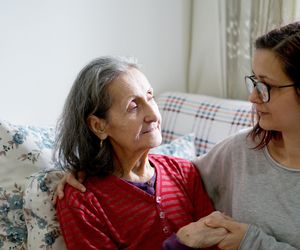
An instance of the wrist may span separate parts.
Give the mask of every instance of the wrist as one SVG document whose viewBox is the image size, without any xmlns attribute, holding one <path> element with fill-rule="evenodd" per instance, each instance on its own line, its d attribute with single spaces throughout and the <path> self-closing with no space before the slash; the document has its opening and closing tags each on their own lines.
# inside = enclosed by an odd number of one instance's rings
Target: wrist
<svg viewBox="0 0 300 250">
<path fill-rule="evenodd" d="M 178 242 L 186 246 L 192 247 L 190 246 L 192 246 L 191 237 L 187 230 L 185 230 L 185 227 L 183 227 L 179 229 L 175 235 L 176 235 L 176 238 Z"/>
</svg>

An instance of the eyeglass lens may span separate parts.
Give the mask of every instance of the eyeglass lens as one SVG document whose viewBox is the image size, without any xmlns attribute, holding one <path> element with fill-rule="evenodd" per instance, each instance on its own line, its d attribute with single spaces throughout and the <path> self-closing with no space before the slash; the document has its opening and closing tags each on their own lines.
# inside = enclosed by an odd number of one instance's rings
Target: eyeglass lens
<svg viewBox="0 0 300 250">
<path fill-rule="evenodd" d="M 268 87 L 264 84 L 261 82 L 254 82 L 251 78 L 247 77 L 246 80 L 246 85 L 249 92 L 251 95 L 255 88 L 256 88 L 259 98 L 264 102 L 268 102 L 269 98 L 269 94 Z"/>
</svg>

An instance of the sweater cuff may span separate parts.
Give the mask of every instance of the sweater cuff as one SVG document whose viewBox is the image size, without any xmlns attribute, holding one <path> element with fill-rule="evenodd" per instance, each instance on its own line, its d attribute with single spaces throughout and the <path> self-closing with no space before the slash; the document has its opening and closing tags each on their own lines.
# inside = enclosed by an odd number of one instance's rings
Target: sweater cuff
<svg viewBox="0 0 300 250">
<path fill-rule="evenodd" d="M 257 227 L 252 224 L 250 224 L 249 223 L 248 228 L 241 242 L 240 243 L 239 250 L 247 249 L 251 248 L 251 245 L 254 244 L 254 243 L 259 236 L 259 231 L 258 233 Z"/>
<path fill-rule="evenodd" d="M 195 249 L 190 247 L 189 247 L 181 243 L 178 239 L 175 233 L 172 234 L 172 235 L 163 242 L 163 250 L 188 250 Z"/>
</svg>

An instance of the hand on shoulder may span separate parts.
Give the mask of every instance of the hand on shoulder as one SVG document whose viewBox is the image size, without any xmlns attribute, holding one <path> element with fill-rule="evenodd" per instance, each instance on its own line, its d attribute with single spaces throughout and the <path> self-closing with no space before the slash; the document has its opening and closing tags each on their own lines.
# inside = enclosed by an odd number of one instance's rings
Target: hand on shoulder
<svg viewBox="0 0 300 250">
<path fill-rule="evenodd" d="M 53 203 L 56 204 L 58 198 L 59 199 L 63 199 L 64 195 L 64 190 L 65 186 L 67 183 L 76 189 L 77 189 L 82 192 L 85 192 L 86 190 L 85 186 L 82 184 L 86 177 L 86 173 L 82 171 L 81 171 L 77 173 L 69 171 L 67 172 L 66 172 L 61 180 L 57 185 L 55 195 L 54 193 Z"/>
</svg>

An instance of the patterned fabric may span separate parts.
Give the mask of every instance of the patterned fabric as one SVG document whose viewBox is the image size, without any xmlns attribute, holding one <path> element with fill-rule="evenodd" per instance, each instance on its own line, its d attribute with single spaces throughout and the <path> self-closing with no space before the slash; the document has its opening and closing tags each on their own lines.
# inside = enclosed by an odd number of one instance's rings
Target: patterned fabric
<svg viewBox="0 0 300 250">
<path fill-rule="evenodd" d="M 195 139 L 194 134 L 192 133 L 186 135 L 182 137 L 180 137 L 168 143 L 163 144 L 150 150 L 150 153 L 155 154 L 169 155 L 178 157 L 189 160 L 193 160 L 196 156 Z"/>
<path fill-rule="evenodd" d="M 55 168 L 55 163 L 51 160 L 52 154 L 53 136 L 54 130 L 50 127 L 24 126 L 17 126 L 4 121 L 0 121 L 0 208 L 0 249 L 26 249 L 27 230 L 24 217 L 23 208 L 23 199 L 26 177 L 41 169 L 50 168 Z"/>
<path fill-rule="evenodd" d="M 149 194 L 121 179 L 112 175 L 105 178 L 93 177 L 88 178 L 85 183 L 87 190 L 84 194 L 68 185 L 65 190 L 65 199 L 58 201 L 57 212 L 68 249 L 140 249 L 151 250 L 162 249 L 162 242 L 181 227 L 211 213 L 214 209 L 204 189 L 198 172 L 191 162 L 180 158 L 168 157 L 160 155 L 149 155 L 149 160 L 155 168 L 157 174 L 155 196 Z"/>
<path fill-rule="evenodd" d="M 62 250 L 66 249 L 64 241 L 61 233 L 59 224 L 56 215 L 55 208 L 52 201 L 56 187 L 63 175 L 63 170 L 43 170 L 32 175 L 29 179 L 25 190 L 24 201 L 24 215 L 28 231 L 27 245 L 28 249 L 45 249 L 49 250 L 52 249 Z"/>
<path fill-rule="evenodd" d="M 232 100 L 202 95 L 196 95 L 184 93 L 178 93 L 170 92 L 168 93 L 164 93 L 158 97 L 157 102 L 162 115 L 162 131 L 163 143 L 169 143 L 173 140 L 179 137 L 187 134 L 193 132 L 195 133 L 196 152 L 197 156 L 204 154 L 216 144 L 230 135 L 244 128 L 252 126 L 252 114 L 251 103 L 244 101 Z"/>
</svg>

